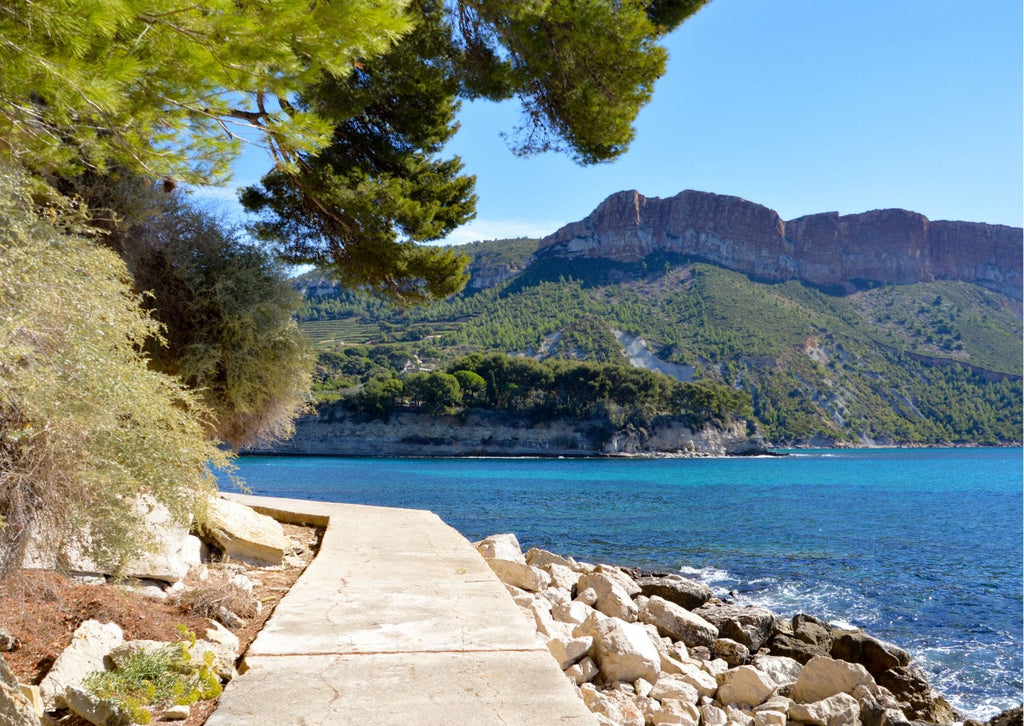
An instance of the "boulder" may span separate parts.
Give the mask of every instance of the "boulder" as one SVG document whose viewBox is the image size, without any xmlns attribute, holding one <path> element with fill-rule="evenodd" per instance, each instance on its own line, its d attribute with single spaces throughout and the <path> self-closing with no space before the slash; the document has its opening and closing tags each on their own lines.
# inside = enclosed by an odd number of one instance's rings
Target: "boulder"
<svg viewBox="0 0 1024 726">
<path fill-rule="evenodd" d="M 816 644 L 806 642 L 797 638 L 793 635 L 782 633 L 777 633 L 770 642 L 769 649 L 773 655 L 790 658 L 804 665 L 815 657 L 829 657 L 829 649 Z"/>
<path fill-rule="evenodd" d="M 772 695 L 776 686 L 774 682 L 764 673 L 750 666 L 741 666 L 727 671 L 718 677 L 719 687 L 717 693 L 717 700 L 724 705 L 741 705 L 751 708 L 759 705 Z"/>
<path fill-rule="evenodd" d="M 0 655 L 0 722 L 6 726 L 41 726 L 42 710 L 38 711 L 32 700 L 24 694 L 17 680 L 7 665 L 5 659 Z"/>
<path fill-rule="evenodd" d="M 909 719 L 945 724 L 960 720 L 954 710 L 943 697 L 933 692 L 923 672 L 915 664 L 891 669 L 880 675 L 878 684 L 889 690 L 900 704 L 903 711 Z"/>
<path fill-rule="evenodd" d="M 858 685 L 875 686 L 874 681 L 865 668 L 861 665 L 819 656 L 811 659 L 803 668 L 797 680 L 790 690 L 790 696 L 798 703 L 812 703 L 824 700 L 841 693 L 850 695 Z"/>
<path fill-rule="evenodd" d="M 833 640 L 831 651 L 831 657 L 863 665 L 877 680 L 882 674 L 891 669 L 910 665 L 910 656 L 908 652 L 896 646 L 879 640 L 862 631 L 852 630 L 832 630 Z"/>
<path fill-rule="evenodd" d="M 691 663 L 683 663 L 680 672 L 672 675 L 680 680 L 690 685 L 697 690 L 698 694 L 702 697 L 713 697 L 718 689 L 718 684 L 715 676 L 712 675 Z"/>
<path fill-rule="evenodd" d="M 659 701 L 670 699 L 695 705 L 699 702 L 701 696 L 694 686 L 680 678 L 662 675 L 654 686 L 651 693 L 651 697 Z"/>
<path fill-rule="evenodd" d="M 116 575 L 129 578 L 154 580 L 171 583 L 181 581 L 191 568 L 200 564 L 202 544 L 198 538 L 189 534 L 189 526 L 175 521 L 168 508 L 151 497 L 141 495 L 132 506 L 133 516 L 143 520 L 144 527 L 152 536 L 151 547 L 123 563 L 119 568 L 101 567 L 88 554 L 88 532 L 78 532 L 70 534 L 44 530 L 33 533 L 26 547 L 24 567 L 53 570 L 58 569 L 65 572 Z"/>
<path fill-rule="evenodd" d="M 591 657 L 587 656 L 564 670 L 565 675 L 577 686 L 581 686 L 585 683 L 592 681 L 598 675 L 600 671 L 597 665 Z"/>
<path fill-rule="evenodd" d="M 681 726 L 698 726 L 700 719 L 700 712 L 694 704 L 667 698 L 659 702 L 652 703 L 648 714 L 648 722 L 656 726 L 671 724 L 677 724 Z"/>
<path fill-rule="evenodd" d="M 771 611 L 759 606 L 744 606 L 712 600 L 694 611 L 698 615 L 718 629 L 719 636 L 732 639 L 745 645 L 751 653 L 755 653 L 770 640 L 774 632 L 775 616 Z"/>
<path fill-rule="evenodd" d="M 524 563 L 500 559 L 486 559 L 487 564 L 502 582 L 530 592 L 539 592 L 547 588 L 551 583 L 550 575 L 542 570 Z"/>
<path fill-rule="evenodd" d="M 758 655 L 753 658 L 751 662 L 752 666 L 763 673 L 777 686 L 793 683 L 797 680 L 802 669 L 801 664 L 794 659 L 782 656 Z"/>
<path fill-rule="evenodd" d="M 570 624 L 577 625 L 582 623 L 594 609 L 591 607 L 579 601 L 570 601 L 572 602 L 554 605 L 551 609 L 551 615 L 554 620 Z"/>
<path fill-rule="evenodd" d="M 808 614 L 801 613 L 794 616 L 791 621 L 792 633 L 797 639 L 809 644 L 819 646 L 827 652 L 832 647 L 833 637 L 830 625 L 824 621 Z"/>
<path fill-rule="evenodd" d="M 810 703 L 796 703 L 790 708 L 788 716 L 789 720 L 816 726 L 859 726 L 860 709 L 857 700 L 850 694 L 843 692 L 833 695 L 826 699 Z"/>
<path fill-rule="evenodd" d="M 553 586 L 549 586 L 537 592 L 537 599 L 545 601 L 549 607 L 562 604 L 567 604 L 571 602 L 569 591 Z"/>
<path fill-rule="evenodd" d="M 627 622 L 635 622 L 637 618 L 637 607 L 632 600 L 629 593 L 620 583 L 618 579 L 610 576 L 608 572 L 602 570 L 582 575 L 577 586 L 579 591 L 592 590 L 596 596 L 594 607 L 599 611 L 610 617 L 618 618 Z"/>
<path fill-rule="evenodd" d="M 109 700 L 99 698 L 76 686 L 69 686 L 64 696 L 66 706 L 77 715 L 96 726 L 130 726 L 135 722 L 130 713 L 124 706 Z"/>
<path fill-rule="evenodd" d="M 576 638 L 553 637 L 548 639 L 546 643 L 548 650 L 556 660 L 563 671 L 587 655 L 593 645 L 593 638 L 588 636 Z"/>
<path fill-rule="evenodd" d="M 563 557 L 545 550 L 534 547 L 529 550 L 525 556 L 525 562 L 533 566 L 543 568 L 549 565 L 555 565 L 566 568 L 572 571 L 577 571 L 578 565 L 574 559 L 570 557 Z"/>
<path fill-rule="evenodd" d="M 687 609 L 692 610 L 701 606 L 711 599 L 713 593 L 710 587 L 703 583 L 674 574 L 660 574 L 645 574 L 634 578 L 643 595 L 648 597 L 657 596 Z"/>
<path fill-rule="evenodd" d="M 645 716 L 629 695 L 619 691 L 599 691 L 592 684 L 586 683 L 581 688 L 581 693 L 585 704 L 590 711 L 597 715 L 602 716 L 610 723 L 620 726 L 645 726 Z"/>
<path fill-rule="evenodd" d="M 597 573 L 603 574 L 618 583 L 623 590 L 631 597 L 641 594 L 641 589 L 629 574 L 622 569 L 614 566 L 606 565 L 599 565 L 592 570 Z"/>
<path fill-rule="evenodd" d="M 123 642 L 107 652 L 103 661 L 108 670 L 113 670 L 122 668 L 129 657 L 140 651 L 150 653 L 163 648 L 170 648 L 173 644 L 167 642 L 150 640 L 134 640 Z"/>
<path fill-rule="evenodd" d="M 515 534 L 507 533 L 493 535 L 473 544 L 486 560 L 499 559 L 523 564 L 527 563 Z M 537 563 L 529 563 L 536 566 Z"/>
<path fill-rule="evenodd" d="M 773 710 L 764 710 L 754 714 L 754 726 L 786 726 L 787 721 L 787 717 L 785 713 Z"/>
<path fill-rule="evenodd" d="M 754 726 L 754 716 L 748 712 L 742 710 L 733 705 L 726 705 L 724 708 L 729 726 Z"/>
<path fill-rule="evenodd" d="M 72 686 L 79 687 L 90 673 L 104 670 L 104 658 L 112 650 L 123 642 L 123 634 L 121 628 L 115 623 L 101 623 L 95 620 L 87 620 L 80 625 L 73 635 L 70 643 L 57 658 L 46 676 L 39 685 L 45 709 L 50 710 L 65 706 L 64 694 L 66 689 Z"/>
<path fill-rule="evenodd" d="M 699 707 L 702 726 L 726 726 L 728 722 L 728 718 L 725 711 L 713 705 L 707 704 Z"/>
<path fill-rule="evenodd" d="M 567 567 L 553 563 L 538 566 L 550 575 L 552 585 L 568 592 L 571 592 L 578 582 L 581 575 Z"/>
<path fill-rule="evenodd" d="M 750 651 L 742 644 L 727 638 L 717 638 L 712 645 L 712 651 L 714 656 L 723 660 L 731 667 L 737 667 L 746 664 L 750 658 Z"/>
<path fill-rule="evenodd" d="M 674 640 L 682 641 L 687 647 L 700 646 L 710 646 L 718 636 L 718 629 L 698 615 L 660 597 L 652 595 L 639 615 L 640 619 L 657 627 L 659 633 Z"/>
<path fill-rule="evenodd" d="M 642 677 L 652 683 L 657 681 L 660 670 L 660 657 L 642 625 L 635 623 L 627 623 L 611 617 L 596 624 L 593 647 L 591 654 L 597 663 L 605 680 L 632 682 Z"/>
<path fill-rule="evenodd" d="M 208 625 L 203 634 L 204 639 L 211 642 L 222 644 L 237 653 L 240 647 L 240 642 L 238 636 L 233 633 L 218 622 L 213 620 L 209 620 Z"/>
<path fill-rule="evenodd" d="M 227 557 L 254 565 L 280 565 L 286 552 L 291 549 L 291 541 L 284 534 L 280 523 L 270 517 L 258 513 L 248 506 L 216 496 L 210 500 L 208 537 Z"/>
</svg>

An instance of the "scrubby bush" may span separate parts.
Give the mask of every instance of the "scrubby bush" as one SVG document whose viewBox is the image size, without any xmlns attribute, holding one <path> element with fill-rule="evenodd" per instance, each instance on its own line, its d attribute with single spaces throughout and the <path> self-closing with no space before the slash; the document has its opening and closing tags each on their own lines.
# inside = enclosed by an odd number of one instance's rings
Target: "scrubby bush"
<svg viewBox="0 0 1024 726">
<path fill-rule="evenodd" d="M 22 176 L 0 169 L 0 518 L 0 575 L 19 564 L 31 531 L 44 531 L 49 540 L 90 534 L 82 545 L 99 565 L 114 568 L 149 544 L 142 520 L 131 512 L 137 497 L 143 493 L 167 506 L 176 522 L 186 523 L 198 515 L 216 484 L 211 468 L 226 466 L 229 460 L 208 436 L 209 411 L 177 380 L 152 370 L 140 353 L 146 341 L 159 336 L 158 324 L 140 308 L 140 298 L 128 285 L 126 268 L 118 256 L 76 233 L 72 211 L 52 209 L 43 217 L 34 213 Z"/>
</svg>

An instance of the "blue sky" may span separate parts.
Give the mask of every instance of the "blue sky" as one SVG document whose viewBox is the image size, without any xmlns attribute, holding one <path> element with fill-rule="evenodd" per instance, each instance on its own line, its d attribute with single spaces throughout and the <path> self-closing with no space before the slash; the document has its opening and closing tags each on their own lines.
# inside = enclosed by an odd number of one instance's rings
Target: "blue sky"
<svg viewBox="0 0 1024 726">
<path fill-rule="evenodd" d="M 958 219 L 1020 226 L 1024 215 L 1022 89 L 1022 3 L 1015 0 L 714 0 L 666 39 L 671 61 L 651 103 L 640 112 L 631 149 L 613 163 L 582 167 L 555 153 L 520 159 L 507 149 L 500 132 L 514 129 L 519 111 L 515 102 L 464 104 L 460 131 L 448 146 L 477 178 L 478 216 L 448 239 L 454 243 L 514 236 L 542 236 L 586 215 L 608 195 L 627 188 L 663 198 L 690 189 L 740 196 L 775 209 L 785 219 L 823 211 L 851 213 L 893 206 L 918 211 L 933 219 Z M 236 165 L 236 184 L 255 182 L 266 162 L 250 154 Z"/>
</svg>

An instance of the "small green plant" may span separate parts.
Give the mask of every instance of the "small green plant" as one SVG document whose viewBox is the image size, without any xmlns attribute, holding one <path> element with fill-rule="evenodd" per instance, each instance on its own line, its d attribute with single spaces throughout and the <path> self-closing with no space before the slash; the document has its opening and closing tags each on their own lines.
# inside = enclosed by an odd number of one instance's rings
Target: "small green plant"
<svg viewBox="0 0 1024 726">
<path fill-rule="evenodd" d="M 99 698 L 113 702 L 133 723 L 148 724 L 151 719 L 150 708 L 164 708 L 174 704 L 188 705 L 220 695 L 222 688 L 214 670 L 215 655 L 210 651 L 203 652 L 202 663 L 195 663 L 191 652 L 197 642 L 195 634 L 183 626 L 178 626 L 179 641 L 153 650 L 139 649 L 129 654 L 115 670 L 92 673 L 84 682 L 85 689 Z"/>
</svg>

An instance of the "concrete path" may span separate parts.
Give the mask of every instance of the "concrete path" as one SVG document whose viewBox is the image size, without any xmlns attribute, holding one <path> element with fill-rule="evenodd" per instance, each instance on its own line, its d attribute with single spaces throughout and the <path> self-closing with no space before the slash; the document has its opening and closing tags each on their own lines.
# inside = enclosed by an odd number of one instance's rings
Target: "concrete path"
<svg viewBox="0 0 1024 726">
<path fill-rule="evenodd" d="M 431 512 L 234 495 L 235 499 L 283 521 L 327 526 L 319 553 L 281 602 L 244 657 L 247 671 L 230 682 L 207 726 L 326 726 L 330 724 L 462 726 L 500 724 L 519 726 L 596 723 L 506 590 L 468 541 Z"/>
</svg>

